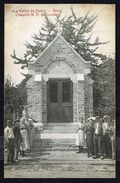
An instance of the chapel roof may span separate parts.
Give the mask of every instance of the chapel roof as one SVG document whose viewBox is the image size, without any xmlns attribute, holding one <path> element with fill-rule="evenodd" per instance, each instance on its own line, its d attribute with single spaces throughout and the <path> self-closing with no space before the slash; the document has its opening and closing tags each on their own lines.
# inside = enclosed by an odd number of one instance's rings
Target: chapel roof
<svg viewBox="0 0 120 183">
<path fill-rule="evenodd" d="M 52 44 L 53 46 L 55 42 L 59 39 L 68 47 L 69 47 L 78 58 L 79 59 L 83 61 L 81 62 L 84 62 L 86 64 L 90 64 L 90 61 L 86 61 L 80 56 L 81 55 L 77 53 L 72 47 L 63 37 L 61 34 L 59 34 L 52 40 L 54 41 L 50 41 L 52 42 L 46 47 L 42 53 L 40 53 L 40 54 L 33 62 L 29 62 L 29 64 L 34 64 L 34 63 L 38 61 L 36 60 L 39 60 L 47 51 L 51 46 L 52 48 Z"/>
</svg>

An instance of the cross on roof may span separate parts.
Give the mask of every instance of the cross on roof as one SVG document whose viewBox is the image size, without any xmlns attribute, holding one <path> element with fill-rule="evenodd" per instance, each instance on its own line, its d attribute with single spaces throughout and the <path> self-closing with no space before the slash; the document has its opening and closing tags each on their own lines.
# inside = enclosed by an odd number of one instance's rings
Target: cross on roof
<svg viewBox="0 0 120 183">
<path fill-rule="evenodd" d="M 58 21 L 57 25 L 57 29 L 58 33 L 56 34 L 60 35 L 61 33 L 61 29 L 60 31 L 61 25 L 60 27 L 60 22 Z"/>
</svg>

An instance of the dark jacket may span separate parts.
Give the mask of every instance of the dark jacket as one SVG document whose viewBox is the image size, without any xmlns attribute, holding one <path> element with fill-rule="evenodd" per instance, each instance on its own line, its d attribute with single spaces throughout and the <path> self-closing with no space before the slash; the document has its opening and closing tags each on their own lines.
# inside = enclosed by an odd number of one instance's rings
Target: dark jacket
<svg viewBox="0 0 120 183">
<path fill-rule="evenodd" d="M 18 142 L 22 141 L 21 133 L 20 132 L 20 128 L 16 126 L 13 127 L 13 132 L 15 137 L 15 141 Z"/>
</svg>

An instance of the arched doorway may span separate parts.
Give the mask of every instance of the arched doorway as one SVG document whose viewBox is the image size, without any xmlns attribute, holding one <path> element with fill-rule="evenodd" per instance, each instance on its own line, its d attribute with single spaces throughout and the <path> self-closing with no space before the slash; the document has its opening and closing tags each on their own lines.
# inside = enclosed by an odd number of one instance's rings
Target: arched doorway
<svg viewBox="0 0 120 183">
<path fill-rule="evenodd" d="M 72 122 L 73 120 L 73 85 L 71 80 L 69 79 L 65 79 L 66 78 L 62 79 L 49 79 L 49 81 L 47 83 L 47 87 L 48 105 L 47 103 L 48 109 L 48 122 L 67 122 Z"/>
</svg>

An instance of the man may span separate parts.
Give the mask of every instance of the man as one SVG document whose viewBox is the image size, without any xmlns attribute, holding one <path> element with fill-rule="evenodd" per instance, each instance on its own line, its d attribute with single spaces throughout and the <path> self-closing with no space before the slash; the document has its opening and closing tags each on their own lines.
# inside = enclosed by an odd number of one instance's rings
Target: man
<svg viewBox="0 0 120 183">
<path fill-rule="evenodd" d="M 111 157 L 111 146 L 110 131 L 109 129 L 110 125 L 110 117 L 106 115 L 103 117 L 103 125 L 102 123 L 103 131 L 103 153 L 104 157 Z"/>
<path fill-rule="evenodd" d="M 7 148 L 7 163 L 14 163 L 15 161 L 14 160 L 15 146 L 15 141 L 14 137 L 13 128 L 12 120 L 7 120 L 7 125 L 5 129 L 4 130 L 4 137 Z"/>
<path fill-rule="evenodd" d="M 112 151 L 112 159 L 115 160 L 116 152 L 115 153 L 116 141 L 116 125 L 115 120 L 113 120 L 111 125 L 110 128 L 110 135 L 111 139 Z"/>
<path fill-rule="evenodd" d="M 99 158 L 103 159 L 103 157 L 102 153 L 103 155 L 102 150 L 102 142 L 103 134 L 102 125 L 102 121 L 99 116 L 97 116 L 95 121 L 94 128 L 94 134 L 93 138 L 94 148 L 94 156 L 92 157 L 96 158 L 101 157 Z"/>
<path fill-rule="evenodd" d="M 89 118 L 86 125 L 85 129 L 86 139 L 87 148 L 88 158 L 92 156 L 93 154 L 93 142 L 94 128 L 93 120 Z"/>
</svg>

